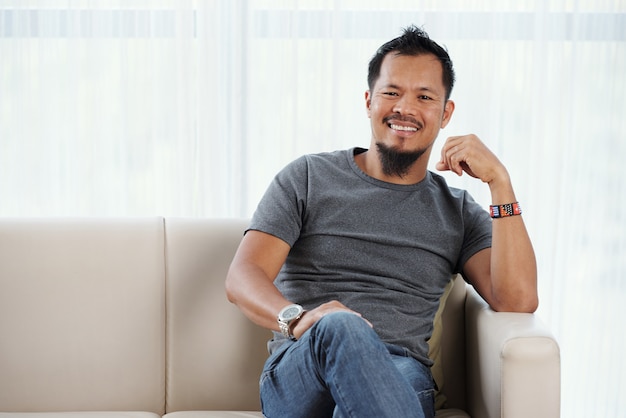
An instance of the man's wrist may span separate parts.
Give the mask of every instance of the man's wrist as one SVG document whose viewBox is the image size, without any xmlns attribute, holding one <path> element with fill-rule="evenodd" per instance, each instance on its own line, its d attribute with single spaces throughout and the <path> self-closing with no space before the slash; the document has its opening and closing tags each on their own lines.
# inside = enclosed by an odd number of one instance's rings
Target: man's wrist
<svg viewBox="0 0 626 418">
<path fill-rule="evenodd" d="M 522 210 L 519 202 L 510 203 L 498 205 L 490 205 L 490 213 L 491 217 L 495 219 L 500 218 L 512 216 L 521 215 L 522 214 Z"/>
<path fill-rule="evenodd" d="M 293 333 L 293 328 L 294 326 L 304 313 L 305 311 L 301 305 L 295 304 L 291 304 L 284 307 L 279 313 L 277 317 L 277 321 L 282 334 L 287 338 L 295 340 Z"/>
<path fill-rule="evenodd" d="M 517 200 L 514 191 L 508 172 L 507 173 L 505 169 L 502 175 L 496 176 L 493 180 L 488 183 L 490 189 L 491 195 L 492 204 L 495 205 L 511 202 L 515 202 Z"/>
</svg>

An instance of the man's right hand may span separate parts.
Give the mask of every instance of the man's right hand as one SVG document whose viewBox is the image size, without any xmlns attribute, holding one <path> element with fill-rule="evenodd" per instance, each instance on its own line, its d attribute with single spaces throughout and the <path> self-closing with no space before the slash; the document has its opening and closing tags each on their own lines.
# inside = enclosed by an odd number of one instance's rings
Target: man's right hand
<svg viewBox="0 0 626 418">
<path fill-rule="evenodd" d="M 367 319 L 363 318 L 361 314 L 348 308 L 339 301 L 334 300 L 323 304 L 309 311 L 305 312 L 292 329 L 293 336 L 298 339 L 319 320 L 325 315 L 336 312 L 347 312 L 360 317 L 371 327 L 373 327 L 371 323 Z"/>
</svg>

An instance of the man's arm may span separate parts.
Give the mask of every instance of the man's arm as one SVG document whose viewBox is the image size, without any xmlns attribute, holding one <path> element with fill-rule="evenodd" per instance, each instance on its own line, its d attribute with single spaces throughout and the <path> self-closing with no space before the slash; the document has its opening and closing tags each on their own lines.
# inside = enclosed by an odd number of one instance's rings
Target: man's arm
<svg viewBox="0 0 626 418">
<path fill-rule="evenodd" d="M 284 262 L 290 249 L 287 243 L 276 237 L 262 232 L 251 230 L 245 234 L 230 266 L 225 283 L 227 296 L 230 302 L 238 306 L 247 317 L 255 323 L 265 328 L 278 330 L 276 315 L 283 307 L 292 303 L 284 298 L 275 286 L 273 282 Z"/>
<path fill-rule="evenodd" d="M 279 331 L 277 316 L 280 310 L 293 302 L 286 299 L 274 285 L 274 281 L 286 259 L 290 249 L 288 244 L 275 236 L 259 231 L 251 230 L 246 233 L 235 255 L 228 272 L 225 284 L 228 300 L 237 305 L 246 316 L 256 324 L 268 329 Z M 320 318 L 328 313 L 336 311 L 347 311 L 362 316 L 337 301 L 330 301 L 305 313 L 292 329 L 294 335 L 297 339 Z"/>
<path fill-rule="evenodd" d="M 523 220 L 522 216 L 511 216 L 492 220 L 492 247 L 478 252 L 468 260 L 463 268 L 463 272 L 466 278 L 495 311 L 524 312 L 534 312 L 538 306 L 537 283 L 537 269 L 534 251 Z M 437 165 L 438 170 L 450 170 L 461 176 L 464 172 L 489 184 L 493 204 L 498 205 L 517 202 L 507 170 L 492 152 L 474 135 L 448 138 L 442 149 L 442 159 Z"/>
</svg>

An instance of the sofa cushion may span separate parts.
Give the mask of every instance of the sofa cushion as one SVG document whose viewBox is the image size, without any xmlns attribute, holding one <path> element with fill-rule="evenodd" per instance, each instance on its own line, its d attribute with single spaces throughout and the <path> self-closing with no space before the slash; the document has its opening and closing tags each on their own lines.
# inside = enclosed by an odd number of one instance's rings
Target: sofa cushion
<svg viewBox="0 0 626 418">
<path fill-rule="evenodd" d="M 96 411 L 92 412 L 88 411 L 83 411 L 79 412 L 40 412 L 30 413 L 26 412 L 16 413 L 4 413 L 0 412 L 0 418 L 161 418 L 158 414 L 147 412 L 140 412 L 132 411 L 134 412 L 122 411 Z"/>
<path fill-rule="evenodd" d="M 461 275 L 457 275 L 446 299 L 445 308 L 442 313 L 441 318 L 442 333 L 441 338 L 441 366 L 443 374 L 443 380 L 440 389 L 445 395 L 445 403 L 444 408 L 454 408 L 466 410 L 465 385 L 466 367 L 465 360 L 465 316 L 464 307 L 468 286 Z"/>
<path fill-rule="evenodd" d="M 461 410 L 457 409 L 441 409 L 443 410 L 438 410 L 435 417 L 438 418 L 470 418 L 470 416 L 465 412 Z"/>
<path fill-rule="evenodd" d="M 224 286 L 227 270 L 247 226 L 248 220 L 236 220 L 168 218 L 166 222 L 167 302 L 167 412 L 198 410 L 259 410 L 259 378 L 262 366 L 268 355 L 266 343 L 271 336 L 270 332 L 252 323 L 226 298 Z"/>
<path fill-rule="evenodd" d="M 182 412 L 176 412 L 165 415 L 165 418 L 254 418 L 263 417 L 262 413 L 249 411 L 250 412 L 236 411 L 186 411 Z M 471 418 L 468 414 L 463 411 L 456 409 L 446 409 L 437 411 L 436 418 Z M 46 418 L 45 416 L 40 418 Z"/>
<path fill-rule="evenodd" d="M 246 411 L 185 411 L 181 412 L 176 412 L 165 415 L 166 418 L 256 418 L 263 417 L 262 412 Z"/>
<path fill-rule="evenodd" d="M 437 410 L 442 409 L 446 401 L 446 396 L 441 390 L 444 386 L 444 382 L 443 367 L 441 357 L 441 340 L 443 331 L 442 320 L 442 315 L 445 309 L 447 298 L 455 281 L 451 280 L 445 288 L 440 300 L 440 304 L 433 321 L 433 331 L 431 337 L 428 342 L 429 346 L 429 358 L 433 361 L 433 365 L 431 367 L 431 372 L 436 383 L 435 402 L 435 409 Z"/>
<path fill-rule="evenodd" d="M 102 220 L 84 219 L 5 219 L 0 219 L 0 331 L 0 411 L 42 412 L 48 411 L 113 410 L 164 412 L 165 352 L 165 296 L 163 218 Z"/>
</svg>

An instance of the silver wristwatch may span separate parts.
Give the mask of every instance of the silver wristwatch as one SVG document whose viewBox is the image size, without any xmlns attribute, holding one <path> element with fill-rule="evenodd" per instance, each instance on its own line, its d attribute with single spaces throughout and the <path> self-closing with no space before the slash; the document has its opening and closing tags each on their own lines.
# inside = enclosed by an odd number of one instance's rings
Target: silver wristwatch
<svg viewBox="0 0 626 418">
<path fill-rule="evenodd" d="M 285 337 L 294 340 L 296 339 L 292 333 L 291 328 L 294 323 L 301 318 L 305 311 L 301 305 L 296 304 L 292 304 L 283 308 L 279 313 L 277 319 L 281 332 Z"/>
</svg>

